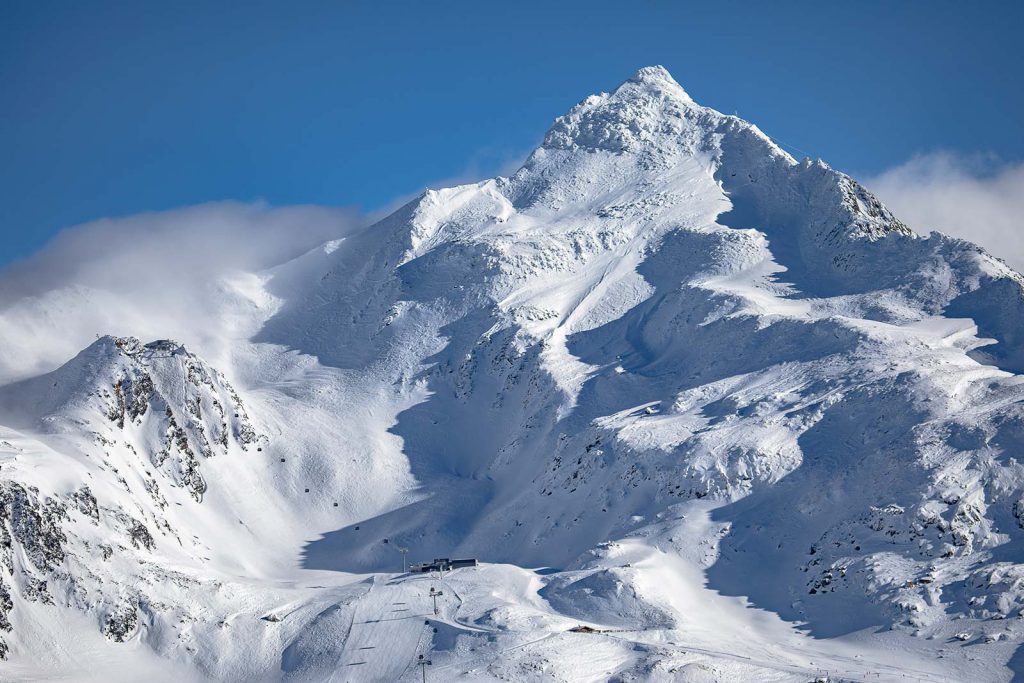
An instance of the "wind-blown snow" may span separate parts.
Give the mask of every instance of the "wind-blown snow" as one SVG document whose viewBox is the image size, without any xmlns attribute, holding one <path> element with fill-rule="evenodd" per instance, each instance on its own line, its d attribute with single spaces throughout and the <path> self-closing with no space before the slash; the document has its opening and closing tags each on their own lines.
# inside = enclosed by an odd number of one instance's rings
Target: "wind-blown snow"
<svg viewBox="0 0 1024 683">
<path fill-rule="evenodd" d="M 259 296 L 262 270 L 298 256 L 328 240 L 338 239 L 370 222 L 351 210 L 306 206 L 271 208 L 259 203 L 216 202 L 173 210 L 95 221 L 59 233 L 45 248 L 25 261 L 0 268 L 0 382 L 5 383 L 53 370 L 100 334 L 115 332 L 147 339 L 170 335 L 200 349 L 211 361 L 224 362 L 237 342 L 250 336 L 250 296 Z"/>
<path fill-rule="evenodd" d="M 915 156 L 906 162 L 866 180 L 866 184 L 910 225 L 968 239 L 993 252 L 1019 271 L 1024 269 L 1024 233 L 1021 229 L 1021 216 L 1024 212 L 1024 163 L 1004 163 L 993 157 L 961 155 L 949 152 L 934 152 Z"/>
<path fill-rule="evenodd" d="M 1024 474 L 1015 454 L 1024 442 L 1022 277 L 968 241 L 914 233 L 859 184 L 820 161 L 794 160 L 751 124 L 697 105 L 663 68 L 643 69 L 612 93 L 592 96 L 555 121 L 543 143 L 512 176 L 426 193 L 380 222 L 258 274 L 224 303 L 253 335 L 232 341 L 215 368 L 178 343 L 104 337 L 59 369 L 0 389 L 0 520 L 11 540 L 0 573 L 8 666 L 22 676 L 155 670 L 155 656 L 181 667 L 165 676 L 242 680 L 415 680 L 421 653 L 438 680 L 804 680 L 827 673 L 857 680 L 1009 680 L 1022 637 Z M 399 574 L 401 547 L 412 560 L 469 556 L 486 564 L 439 577 Z M 427 594 L 431 586 L 443 591 L 436 616 Z"/>
</svg>

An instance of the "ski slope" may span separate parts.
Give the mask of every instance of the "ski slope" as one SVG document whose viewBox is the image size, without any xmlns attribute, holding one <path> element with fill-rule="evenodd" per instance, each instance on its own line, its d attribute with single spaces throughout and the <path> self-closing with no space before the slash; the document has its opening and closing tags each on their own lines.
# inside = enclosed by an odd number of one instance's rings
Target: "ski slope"
<svg viewBox="0 0 1024 683">
<path fill-rule="evenodd" d="M 426 629 L 424 618 L 433 616 L 428 600 L 423 594 L 421 588 L 406 581 L 393 580 L 388 582 L 374 577 L 370 590 L 356 605 L 352 623 L 336 668 L 327 680 L 353 681 L 362 680 L 399 681 L 413 665 L 413 660 L 422 653 L 420 646 L 425 637 Z"/>
</svg>

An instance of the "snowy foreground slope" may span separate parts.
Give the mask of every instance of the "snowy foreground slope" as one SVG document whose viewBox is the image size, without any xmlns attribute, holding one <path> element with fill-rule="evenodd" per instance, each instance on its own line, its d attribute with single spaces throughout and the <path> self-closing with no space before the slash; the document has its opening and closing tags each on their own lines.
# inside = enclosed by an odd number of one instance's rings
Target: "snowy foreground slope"
<svg viewBox="0 0 1024 683">
<path fill-rule="evenodd" d="M 450 681 L 804 681 L 827 675 L 848 680 L 1005 681 L 1024 671 L 1024 467 L 1017 459 L 1024 443 L 1024 279 L 976 246 L 938 234 L 915 235 L 858 183 L 820 162 L 794 160 L 751 124 L 697 105 L 662 68 L 647 68 L 611 93 L 590 97 L 555 122 L 542 144 L 514 176 L 427 193 L 375 225 L 265 272 L 223 283 L 225 335 L 216 368 L 177 342 L 104 336 L 53 372 L 0 389 L 0 679 L 414 681 L 418 655 L 429 657 L 428 679 Z M 440 577 L 402 574 L 402 547 L 413 562 L 438 557 L 478 557 L 484 564 Z M 435 616 L 429 588 L 442 591 Z"/>
</svg>

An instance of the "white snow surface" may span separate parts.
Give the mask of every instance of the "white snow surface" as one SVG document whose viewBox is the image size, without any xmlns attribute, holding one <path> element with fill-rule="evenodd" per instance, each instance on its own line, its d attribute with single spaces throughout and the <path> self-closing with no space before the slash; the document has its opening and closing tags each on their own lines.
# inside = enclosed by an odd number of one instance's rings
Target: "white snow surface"
<svg viewBox="0 0 1024 683">
<path fill-rule="evenodd" d="M 662 67 L 642 69 L 612 93 L 591 96 L 554 122 L 543 143 L 513 176 L 426 193 L 378 223 L 264 272 L 236 275 L 219 290 L 224 330 L 204 329 L 211 356 L 169 340 L 141 341 L 114 329 L 55 371 L 0 387 L 0 676 L 7 680 L 416 681 L 422 654 L 429 681 L 605 681 L 1010 680 L 1024 673 L 1024 467 L 1017 458 L 1024 445 L 1024 280 L 1002 262 L 962 239 L 913 233 L 855 181 L 820 161 L 794 160 L 753 125 L 696 104 Z M 402 573 L 402 547 L 411 561 L 476 556 L 482 565 L 440 575 Z M 429 588 L 443 592 L 434 615 Z"/>
</svg>

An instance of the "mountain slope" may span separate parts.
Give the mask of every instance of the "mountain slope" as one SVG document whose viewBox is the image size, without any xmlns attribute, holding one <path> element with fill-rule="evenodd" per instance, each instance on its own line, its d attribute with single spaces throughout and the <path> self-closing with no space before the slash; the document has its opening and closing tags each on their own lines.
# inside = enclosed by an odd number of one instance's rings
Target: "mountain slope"
<svg viewBox="0 0 1024 683">
<path fill-rule="evenodd" d="M 426 193 L 379 223 L 262 274 L 261 326 L 227 371 L 243 390 L 173 343 L 104 338 L 55 373 L 1 389 L 2 422 L 37 441 L 40 463 L 75 461 L 65 480 L 1 466 L 9 531 L 30 563 L 6 570 L 16 596 L 32 596 L 44 574 L 74 593 L 82 568 L 44 548 L 75 546 L 75 532 L 56 508 L 77 501 L 73 481 L 100 478 L 96 508 L 109 498 L 181 544 L 165 552 L 197 577 L 198 584 L 164 597 L 137 639 L 164 655 L 213 677 L 322 677 L 356 651 L 322 643 L 355 639 L 355 617 L 409 592 L 358 583 L 364 574 L 393 571 L 402 547 L 414 558 L 467 555 L 502 564 L 449 585 L 491 607 L 478 612 L 461 597 L 434 636 L 402 631 L 403 642 L 425 642 L 466 680 L 535 679 L 524 662 L 544 649 L 537 638 L 563 643 L 574 620 L 632 634 L 591 640 L 607 663 L 592 679 L 657 680 L 688 646 L 704 651 L 700 662 L 675 662 L 684 680 L 699 680 L 705 664 L 728 676 L 802 677 L 823 660 L 857 678 L 874 672 L 1003 681 L 1020 638 L 1024 474 L 1015 456 L 1024 436 L 1021 276 L 967 241 L 913 233 L 856 181 L 818 161 L 796 161 L 751 124 L 697 105 L 663 68 L 644 68 L 612 93 L 592 96 L 555 121 L 542 144 L 513 176 Z M 196 635 L 200 656 L 160 636 L 165 616 L 208 595 L 209 581 L 246 582 L 247 615 L 269 609 L 290 580 L 289 640 L 263 639 L 252 662 L 238 652 L 266 624 L 250 623 L 244 637 Z M 26 505 L 51 524 L 31 537 L 18 531 Z M 738 639 L 760 673 L 742 672 L 728 652 Z M 197 621 L 206 624 L 240 608 L 227 599 Z M 164 511 L 145 484 L 150 477 L 175 504 Z M 122 588 L 135 569 L 118 568 L 103 579 Z M 100 514 L 100 536 L 126 532 Z M 21 597 L 8 613 L 41 613 Z M 111 446 L 98 461 L 86 449 L 90 442 Z M 137 598 L 118 614 L 150 613 Z M 573 680 L 554 658 L 547 674 Z M 894 647 L 906 653 L 902 665 L 883 654 Z M 499 582 L 486 596 L 477 581 Z M 983 656 L 959 643 L 982 643 Z"/>
</svg>

